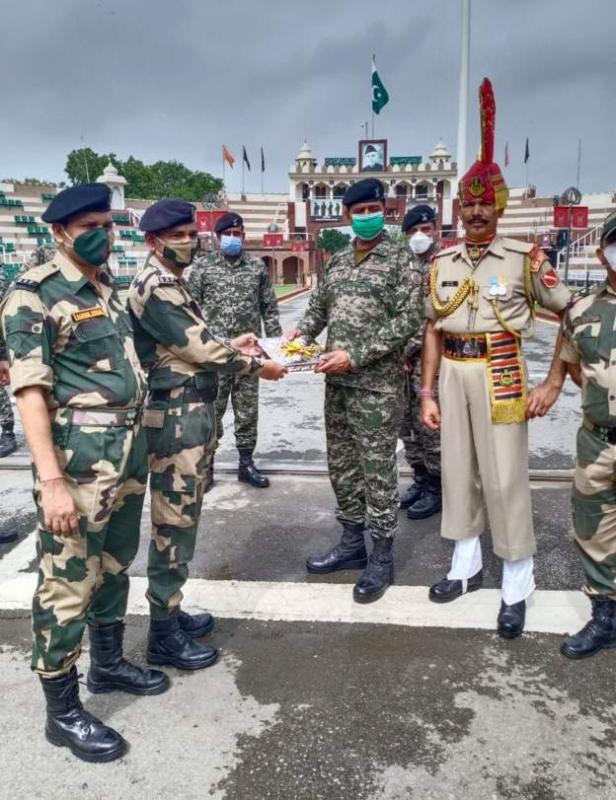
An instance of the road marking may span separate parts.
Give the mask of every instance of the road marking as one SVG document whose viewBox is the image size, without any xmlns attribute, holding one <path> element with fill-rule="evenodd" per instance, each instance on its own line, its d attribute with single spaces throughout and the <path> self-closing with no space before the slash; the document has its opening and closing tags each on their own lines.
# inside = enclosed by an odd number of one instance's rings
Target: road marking
<svg viewBox="0 0 616 800">
<path fill-rule="evenodd" d="M 382 625 L 397 625 L 407 627 L 493 630 L 500 603 L 500 592 L 493 588 L 468 594 L 449 604 L 434 604 L 428 600 L 428 587 L 394 586 L 377 602 L 368 606 L 353 603 L 351 584 L 306 583 L 189 579 L 184 588 L 184 609 L 193 611 L 206 609 L 220 618 L 247 619 L 270 621 L 333 623 L 360 623 Z M 526 628 L 528 632 L 561 634 L 576 631 L 589 619 L 589 603 L 580 591 L 546 591 L 538 590 L 529 601 Z M 23 572 L 0 584 L 0 610 L 29 610 L 36 583 L 36 574 Z M 148 615 L 148 606 L 145 596 L 147 578 L 132 577 L 128 613 L 134 615 Z"/>
</svg>

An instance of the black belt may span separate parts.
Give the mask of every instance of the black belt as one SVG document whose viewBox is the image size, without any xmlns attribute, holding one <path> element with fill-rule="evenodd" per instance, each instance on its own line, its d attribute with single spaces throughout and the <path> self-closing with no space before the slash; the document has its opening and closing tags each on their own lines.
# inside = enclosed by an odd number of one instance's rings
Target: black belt
<svg viewBox="0 0 616 800">
<path fill-rule="evenodd" d="M 199 388 L 193 385 L 184 385 L 183 390 L 182 398 L 183 402 L 202 402 L 206 403 L 215 401 L 217 396 L 217 385 Z M 150 391 L 149 396 L 152 401 L 164 401 L 168 400 L 172 389 L 155 389 Z"/>
<path fill-rule="evenodd" d="M 447 336 L 444 337 L 443 345 L 444 355 L 449 358 L 462 360 L 467 359 L 485 359 L 487 355 L 487 343 L 484 335 L 475 335 Z"/>
<path fill-rule="evenodd" d="M 616 427 L 602 426 L 597 425 L 586 417 L 584 417 L 583 424 L 584 428 L 597 434 L 601 440 L 613 445 L 616 444 Z"/>
</svg>

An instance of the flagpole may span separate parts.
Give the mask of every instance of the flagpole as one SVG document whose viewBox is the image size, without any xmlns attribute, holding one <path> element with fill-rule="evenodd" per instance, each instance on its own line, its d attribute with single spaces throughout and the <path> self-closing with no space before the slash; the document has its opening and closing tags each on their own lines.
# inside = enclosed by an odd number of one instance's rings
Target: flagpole
<svg viewBox="0 0 616 800">
<path fill-rule="evenodd" d="M 462 0 L 461 52 L 459 95 L 458 127 L 457 136 L 457 151 L 456 155 L 458 178 L 462 177 L 466 170 L 467 131 L 468 109 L 469 81 L 470 41 L 470 24 L 471 0 Z"/>
<path fill-rule="evenodd" d="M 244 199 L 245 193 L 245 160 L 243 156 L 242 158 L 242 199 Z"/>
</svg>

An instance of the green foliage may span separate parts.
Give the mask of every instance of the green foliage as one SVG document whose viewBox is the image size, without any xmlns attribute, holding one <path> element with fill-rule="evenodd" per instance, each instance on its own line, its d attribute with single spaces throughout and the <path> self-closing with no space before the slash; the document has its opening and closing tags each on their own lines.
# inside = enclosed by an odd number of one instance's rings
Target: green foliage
<svg viewBox="0 0 616 800">
<path fill-rule="evenodd" d="M 319 249 L 328 253 L 333 254 L 347 247 L 351 240 L 351 235 L 342 232 L 335 228 L 328 228 L 321 231 L 318 238 L 318 245 Z"/>
<path fill-rule="evenodd" d="M 98 154 L 89 148 L 80 148 L 68 154 L 65 170 L 73 185 L 96 180 L 110 160 L 118 171 L 127 181 L 125 192 L 127 197 L 155 200 L 165 197 L 180 197 L 190 201 L 199 202 L 206 196 L 215 195 L 222 189 L 222 180 L 202 171 L 194 171 L 177 161 L 160 161 L 149 165 L 131 156 L 125 161 L 121 161 L 114 153 L 106 154 Z"/>
</svg>

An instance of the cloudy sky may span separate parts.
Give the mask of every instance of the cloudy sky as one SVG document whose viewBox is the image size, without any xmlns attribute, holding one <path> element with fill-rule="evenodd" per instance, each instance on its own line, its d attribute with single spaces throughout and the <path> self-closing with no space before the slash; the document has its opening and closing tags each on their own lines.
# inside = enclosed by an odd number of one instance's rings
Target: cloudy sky
<svg viewBox="0 0 616 800">
<path fill-rule="evenodd" d="M 370 65 L 372 52 L 391 100 L 377 118 L 376 135 L 389 139 L 389 155 L 428 155 L 439 137 L 455 152 L 459 70 L 460 0 L 143 0 L 23 0 L 2 3 L 3 102 L 1 120 L 0 176 L 64 179 L 65 155 L 83 141 L 95 150 L 144 160 L 179 159 L 192 168 L 221 174 L 220 148 L 224 142 L 238 159 L 234 171 L 226 173 L 230 192 L 241 186 L 240 153 L 244 144 L 254 167 L 246 182 L 247 192 L 260 190 L 259 147 L 264 146 L 266 160 L 265 191 L 286 191 L 288 167 L 306 137 L 317 156 L 355 156 L 362 123 L 370 118 Z M 523 156 L 525 137 L 530 139 L 529 179 L 545 195 L 561 190 L 575 182 L 578 139 L 583 141 L 581 188 L 585 191 L 616 191 L 616 156 L 614 151 L 616 54 L 616 1 L 607 0 L 472 0 L 471 47 L 471 112 L 468 137 L 470 158 L 478 145 L 476 89 L 485 74 L 493 80 L 497 103 L 497 154 L 502 166 L 505 141 L 509 142 L 511 164 L 505 174 L 511 186 L 525 182 Z"/>
</svg>

